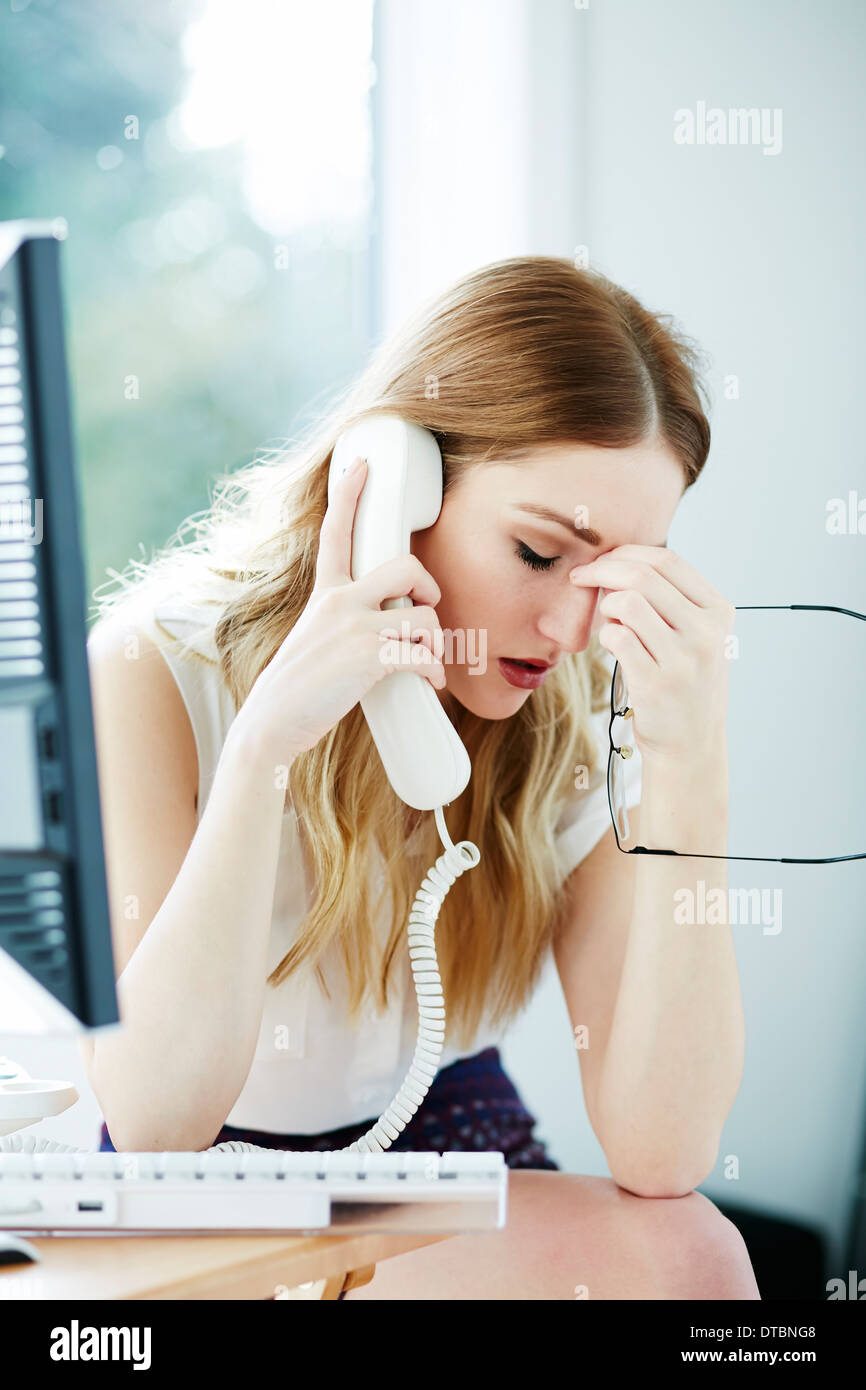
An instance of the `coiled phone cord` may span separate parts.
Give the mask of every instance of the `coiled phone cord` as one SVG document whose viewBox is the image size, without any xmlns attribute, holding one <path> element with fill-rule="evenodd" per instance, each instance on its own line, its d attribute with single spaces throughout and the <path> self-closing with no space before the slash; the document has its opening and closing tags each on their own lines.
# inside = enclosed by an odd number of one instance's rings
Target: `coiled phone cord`
<svg viewBox="0 0 866 1390">
<path fill-rule="evenodd" d="M 417 892 L 408 920 L 409 951 L 419 1011 L 419 1023 L 414 1057 L 402 1085 L 388 1107 L 367 1133 L 347 1147 L 333 1152 L 372 1153 L 385 1151 L 409 1122 L 423 1101 L 437 1073 L 445 1036 L 445 1005 L 435 948 L 435 926 L 444 899 L 458 877 L 480 862 L 480 851 L 471 841 L 465 840 L 454 845 L 447 831 L 442 806 L 433 813 L 444 851 L 429 870 Z M 216 1151 L 261 1152 L 263 1148 L 241 1141 L 225 1141 L 215 1146 Z"/>
<path fill-rule="evenodd" d="M 444 899 L 458 877 L 480 862 L 480 851 L 471 841 L 465 840 L 454 845 L 447 831 L 442 806 L 433 813 L 444 851 L 428 871 L 419 888 L 409 915 L 408 928 L 409 951 L 419 1011 L 419 1023 L 414 1056 L 403 1083 L 391 1103 L 367 1133 L 347 1147 L 333 1152 L 373 1153 L 387 1150 L 421 1105 L 437 1073 L 445 1036 L 445 1005 L 435 948 L 435 926 Z M 73 1146 L 50 1140 L 16 1134 L 0 1140 L 0 1152 L 82 1152 Z M 224 1141 L 208 1151 L 245 1152 L 267 1152 L 271 1151 L 242 1141 Z"/>
</svg>

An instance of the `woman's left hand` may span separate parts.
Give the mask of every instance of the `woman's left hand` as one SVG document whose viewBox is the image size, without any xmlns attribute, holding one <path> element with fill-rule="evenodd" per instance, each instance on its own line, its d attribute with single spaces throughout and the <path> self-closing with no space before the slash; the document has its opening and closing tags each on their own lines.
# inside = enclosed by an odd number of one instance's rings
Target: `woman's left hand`
<svg viewBox="0 0 866 1390">
<path fill-rule="evenodd" d="M 681 765 L 725 745 L 729 662 L 726 640 L 732 632 L 736 610 L 703 576 L 669 548 L 627 544 L 570 571 L 569 578 L 575 584 L 607 591 L 597 610 L 610 620 L 598 630 L 599 641 L 621 665 L 633 714 L 635 741 L 643 758 Z"/>
</svg>

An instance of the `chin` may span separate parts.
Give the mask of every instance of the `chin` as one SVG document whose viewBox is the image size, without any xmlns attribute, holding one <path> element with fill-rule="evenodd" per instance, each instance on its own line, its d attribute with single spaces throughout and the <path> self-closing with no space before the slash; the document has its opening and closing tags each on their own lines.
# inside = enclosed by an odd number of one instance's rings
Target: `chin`
<svg viewBox="0 0 866 1390">
<path fill-rule="evenodd" d="M 470 712 L 481 718 L 492 720 L 506 719 L 514 715 L 522 707 L 531 692 L 509 686 L 491 669 L 482 676 L 472 676 L 462 673 L 458 675 L 446 670 L 449 682 L 447 694 Z M 444 706 L 448 713 L 447 700 Z M 437 692 L 441 697 L 445 692 Z"/>
</svg>

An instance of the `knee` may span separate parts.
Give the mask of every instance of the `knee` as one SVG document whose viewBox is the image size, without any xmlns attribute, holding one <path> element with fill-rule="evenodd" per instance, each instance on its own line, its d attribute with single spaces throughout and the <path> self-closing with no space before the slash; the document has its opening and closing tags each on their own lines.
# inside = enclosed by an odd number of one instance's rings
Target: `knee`
<svg viewBox="0 0 866 1390">
<path fill-rule="evenodd" d="M 677 1198 L 634 1198 L 640 1205 L 638 1216 L 639 1237 L 645 1251 L 651 1255 L 667 1298 L 720 1299 L 761 1299 L 745 1241 L 735 1225 L 703 1193 L 693 1192 Z"/>
</svg>

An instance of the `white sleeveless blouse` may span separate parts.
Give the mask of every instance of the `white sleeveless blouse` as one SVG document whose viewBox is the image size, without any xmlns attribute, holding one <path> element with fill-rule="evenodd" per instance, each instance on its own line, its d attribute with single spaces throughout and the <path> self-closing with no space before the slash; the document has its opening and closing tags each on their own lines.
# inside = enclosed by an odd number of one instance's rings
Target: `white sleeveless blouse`
<svg viewBox="0 0 866 1390">
<path fill-rule="evenodd" d="M 319 959 L 331 998 L 325 996 L 312 965 L 304 963 L 278 987 L 266 986 L 258 1043 L 245 1085 L 225 1122 L 230 1126 L 276 1133 L 315 1134 L 377 1118 L 393 1099 L 413 1059 L 417 1032 L 417 1006 L 407 947 L 389 983 L 390 1008 L 378 1015 L 369 1003 L 358 1027 L 350 1027 L 346 1018 L 347 986 L 341 953 L 334 945 Z M 199 772 L 197 814 L 202 818 L 228 728 L 235 716 L 233 700 L 217 666 L 162 651 L 183 697 L 195 738 Z M 564 879 L 611 827 L 606 784 L 609 715 L 604 711 L 593 716 L 601 763 L 583 792 L 567 805 L 557 827 L 556 849 Z M 296 938 L 299 924 L 311 905 L 294 809 L 284 812 L 267 960 L 268 974 L 279 964 Z M 212 627 L 216 611 L 173 601 L 160 603 L 154 612 L 170 633 L 187 639 L 205 624 L 193 641 L 194 650 L 217 662 Z M 487 1027 L 485 1021 L 468 1049 L 445 1045 L 439 1068 L 503 1041 L 504 1029 Z M 629 807 L 640 801 L 640 758 L 626 764 Z M 389 925 L 387 911 L 379 925 L 384 946 Z M 372 870 L 381 883 L 381 855 Z"/>
</svg>

